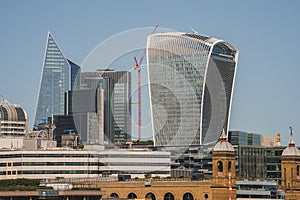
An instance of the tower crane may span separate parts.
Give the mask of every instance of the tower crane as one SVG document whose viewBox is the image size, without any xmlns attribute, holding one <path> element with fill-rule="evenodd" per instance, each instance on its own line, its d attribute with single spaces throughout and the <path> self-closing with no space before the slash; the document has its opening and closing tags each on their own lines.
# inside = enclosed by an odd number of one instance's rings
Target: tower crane
<svg viewBox="0 0 300 200">
<path fill-rule="evenodd" d="M 139 62 L 138 61 L 136 56 L 134 56 L 134 61 L 135 63 L 134 70 L 137 70 L 138 74 L 138 103 L 137 101 L 138 107 L 138 139 L 140 142 L 141 138 L 141 74 L 140 76 L 141 70 L 141 65 L 146 53 L 146 48 L 145 48 L 142 55 L 141 56 Z M 150 35 L 155 33 L 158 27 L 158 25 L 156 25 Z"/>
</svg>

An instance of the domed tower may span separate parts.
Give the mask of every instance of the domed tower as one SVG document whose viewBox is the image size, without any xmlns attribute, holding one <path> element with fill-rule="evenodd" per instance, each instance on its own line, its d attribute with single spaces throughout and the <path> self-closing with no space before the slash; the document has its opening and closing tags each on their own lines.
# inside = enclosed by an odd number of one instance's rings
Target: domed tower
<svg viewBox="0 0 300 200">
<path fill-rule="evenodd" d="M 235 152 L 233 147 L 227 140 L 227 135 L 226 135 L 224 130 L 223 130 L 219 141 L 215 146 L 213 149 L 212 154 L 213 176 L 213 187 L 212 185 L 213 191 L 214 189 L 213 196 L 217 199 L 227 199 L 230 195 L 232 200 L 236 198 L 236 188 L 231 186 L 235 186 L 236 182 L 235 163 Z"/>
<path fill-rule="evenodd" d="M 285 189 L 286 193 L 286 199 L 294 199 L 295 194 L 296 196 L 300 198 L 300 153 L 299 149 L 295 146 L 295 143 L 293 138 L 292 127 L 290 127 L 290 138 L 289 142 L 288 147 L 285 148 L 282 154 L 281 160 L 282 176 L 282 187 Z M 289 197 L 290 195 L 294 196 L 290 198 Z"/>
<path fill-rule="evenodd" d="M 28 128 L 27 115 L 25 111 L 18 105 L 13 104 L 9 103 L 6 99 L 2 99 L 0 103 L 0 137 L 11 136 L 16 137 L 20 137 L 25 136 L 28 132 Z"/>
</svg>

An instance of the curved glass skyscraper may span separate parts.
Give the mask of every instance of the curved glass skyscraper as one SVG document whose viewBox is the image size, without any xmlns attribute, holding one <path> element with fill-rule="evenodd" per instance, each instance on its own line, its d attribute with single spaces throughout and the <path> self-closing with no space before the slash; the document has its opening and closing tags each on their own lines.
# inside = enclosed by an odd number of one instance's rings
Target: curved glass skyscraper
<svg viewBox="0 0 300 200">
<path fill-rule="evenodd" d="M 147 41 L 147 55 L 150 96 L 150 102 L 155 144 L 157 146 L 183 146 L 207 144 L 216 142 L 221 134 L 223 127 L 227 131 L 230 115 L 230 109 L 238 56 L 238 50 L 228 43 L 218 39 L 193 33 L 183 33 L 173 32 L 171 33 L 162 33 L 150 35 Z"/>
</svg>

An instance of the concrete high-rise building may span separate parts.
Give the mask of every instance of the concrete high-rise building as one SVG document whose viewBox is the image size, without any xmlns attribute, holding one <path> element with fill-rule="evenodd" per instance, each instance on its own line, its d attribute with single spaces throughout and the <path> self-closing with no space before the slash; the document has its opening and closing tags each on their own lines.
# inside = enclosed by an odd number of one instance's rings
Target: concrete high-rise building
<svg viewBox="0 0 300 200">
<path fill-rule="evenodd" d="M 258 146 L 262 146 L 261 140 L 261 136 L 260 134 L 252 133 L 248 133 L 248 143 L 249 145 Z"/>
<path fill-rule="evenodd" d="M 261 141 L 262 135 L 254 133 L 250 133 L 243 131 L 229 131 L 228 134 L 230 143 L 234 145 L 243 145 L 258 146 L 262 146 L 262 142 Z"/>
<path fill-rule="evenodd" d="M 111 135 L 110 131 L 104 133 L 105 121 L 109 127 L 109 122 L 104 120 L 105 115 L 104 114 L 104 90 L 99 87 L 97 88 L 87 89 L 83 89 L 72 91 L 68 91 L 66 94 L 66 115 L 72 116 L 74 120 L 76 129 L 81 139 L 81 141 L 87 144 L 103 144 L 105 139 L 107 141 L 109 140 L 107 138 Z M 104 136 L 105 134 L 109 135 L 104 139 Z"/>
<path fill-rule="evenodd" d="M 113 143 L 122 144 L 126 143 L 126 141 L 131 140 L 131 77 L 131 73 L 127 71 L 100 70 L 94 72 L 82 72 L 80 75 L 80 89 L 97 88 L 102 88 L 104 92 L 104 128 L 104 132 L 106 137 L 109 141 Z"/>
<path fill-rule="evenodd" d="M 244 131 L 229 131 L 228 134 L 228 138 L 229 142 L 233 145 L 248 145 L 248 133 Z"/>
<path fill-rule="evenodd" d="M 64 94 L 66 91 L 75 89 L 77 86 L 77 75 L 80 71 L 80 67 L 66 58 L 58 46 L 50 32 L 48 34 L 43 65 L 40 87 L 37 102 L 35 119 L 34 124 L 38 124 L 44 119 L 52 116 L 53 115 L 64 115 Z"/>
<path fill-rule="evenodd" d="M 72 115 L 53 115 L 51 122 L 55 125 L 55 128 L 53 132 L 54 136 L 54 140 L 57 142 L 57 146 L 60 147 L 65 145 L 66 143 L 63 138 L 68 136 L 71 137 L 72 135 L 72 133 L 77 133 L 77 130 L 75 125 L 74 120 Z"/>
<path fill-rule="evenodd" d="M 275 135 L 267 136 L 265 135 L 261 137 L 262 146 L 269 147 L 280 147 L 281 145 L 281 137 L 280 133 L 278 133 Z"/>
<path fill-rule="evenodd" d="M 237 130 L 235 131 L 228 131 L 228 140 L 234 147 L 236 154 L 236 172 L 242 180 L 248 178 L 253 179 L 257 178 L 258 179 L 266 179 L 266 158 L 265 160 L 266 154 L 266 148 L 261 146 L 261 139 L 260 141 L 261 135 L 259 134 L 255 134 Z"/>
<path fill-rule="evenodd" d="M 232 95 L 238 58 L 238 50 L 225 41 L 195 33 L 185 33 L 174 32 L 170 33 L 161 33 L 148 36 L 147 45 L 147 55 L 148 73 L 150 85 L 150 105 L 152 113 L 152 119 L 154 134 L 155 146 L 182 146 L 208 144 L 214 144 L 218 139 L 223 128 L 227 131 L 229 123 Z"/>
<path fill-rule="evenodd" d="M 261 146 L 249 145 L 234 145 L 234 147 L 236 154 L 236 159 L 237 163 L 236 168 L 236 172 L 242 180 L 243 179 L 262 179 L 262 180 L 266 179 L 267 171 L 267 167 L 266 167 L 269 163 L 267 162 L 266 155 L 266 148 Z"/>
<path fill-rule="evenodd" d="M 268 181 L 269 180 L 275 181 L 279 184 L 281 184 L 282 179 L 281 174 L 282 169 L 281 166 L 281 155 L 285 148 L 284 146 L 274 146 L 270 147 L 265 147 L 265 157 L 264 155 L 266 171 L 265 175 Z"/>
</svg>

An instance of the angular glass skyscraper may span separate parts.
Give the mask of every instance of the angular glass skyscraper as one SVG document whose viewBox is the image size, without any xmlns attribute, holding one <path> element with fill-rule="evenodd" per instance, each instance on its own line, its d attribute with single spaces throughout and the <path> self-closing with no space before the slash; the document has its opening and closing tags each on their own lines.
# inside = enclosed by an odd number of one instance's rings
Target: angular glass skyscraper
<svg viewBox="0 0 300 200">
<path fill-rule="evenodd" d="M 52 116 L 53 115 L 64 115 L 64 93 L 77 87 L 77 83 L 76 79 L 77 75 L 80 71 L 80 67 L 66 58 L 58 46 L 50 32 L 48 34 L 43 65 L 40 87 L 36 109 L 36 112 L 34 124 L 38 124 L 44 119 Z"/>
<path fill-rule="evenodd" d="M 231 100 L 235 77 L 238 57 L 238 50 L 228 43 L 218 39 L 193 33 L 183 33 L 176 32 L 172 33 L 162 33 L 150 35 L 147 41 L 147 55 L 150 97 L 150 103 L 155 144 L 157 146 L 183 146 L 207 144 L 212 144 L 218 140 L 223 128 L 227 131 L 230 115 Z"/>
</svg>

